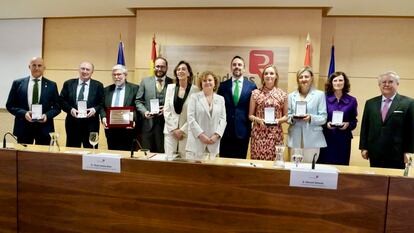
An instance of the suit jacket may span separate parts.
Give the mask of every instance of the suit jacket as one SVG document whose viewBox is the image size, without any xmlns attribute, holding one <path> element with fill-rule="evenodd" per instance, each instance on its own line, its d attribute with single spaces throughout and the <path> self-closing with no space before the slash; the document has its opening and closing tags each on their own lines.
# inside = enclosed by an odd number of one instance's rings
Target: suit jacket
<svg viewBox="0 0 414 233">
<path fill-rule="evenodd" d="M 414 127 L 413 100 L 408 97 L 402 95 L 396 94 L 389 109 L 388 113 L 384 122 L 382 121 L 381 110 L 381 106 L 382 96 L 375 97 L 366 101 L 361 125 L 360 140 L 359 148 L 362 149 L 368 150 L 368 155 L 370 160 L 380 160 L 404 163 L 404 152 L 414 153 L 414 144 L 413 137 Z"/>
<path fill-rule="evenodd" d="M 257 88 L 255 84 L 247 79 L 248 78 L 244 77 L 243 84 L 240 96 L 239 101 L 236 107 L 233 100 L 232 83 L 232 79 L 229 79 L 221 83 L 217 92 L 220 95 L 224 97 L 227 117 L 227 127 L 224 134 L 224 137 L 234 135 L 238 138 L 241 139 L 249 138 L 251 131 L 251 122 L 248 118 L 250 99 L 252 91 Z"/>
<path fill-rule="evenodd" d="M 70 112 L 72 108 L 77 109 L 77 89 L 79 77 L 65 81 L 62 90 L 60 94 L 60 103 L 63 111 L 67 113 L 66 122 L 70 124 L 77 120 L 72 116 Z M 86 120 L 92 121 L 93 126 L 93 130 L 99 131 L 99 114 L 103 107 L 103 84 L 96 80 L 91 79 L 90 81 L 89 92 L 87 100 L 87 108 L 94 108 L 96 112 L 95 116 L 94 116 Z"/>
<path fill-rule="evenodd" d="M 151 76 L 143 79 L 140 84 L 138 92 L 136 96 L 136 102 L 135 102 L 137 109 L 141 114 L 144 117 L 145 112 L 150 110 L 150 100 L 153 99 L 157 98 L 156 95 L 156 83 L 155 76 Z M 144 118 L 142 122 L 142 128 L 143 132 L 149 132 L 153 128 L 154 120 L 155 119 L 148 119 Z M 162 92 L 165 97 L 167 87 L 169 83 L 170 85 L 174 81 L 166 75 L 163 91 Z M 165 98 L 161 98 L 159 102 L 160 102 L 160 107 L 164 105 Z"/>
<path fill-rule="evenodd" d="M 307 122 L 300 120 L 296 120 L 292 117 L 295 115 L 296 107 L 296 101 L 300 101 L 300 95 L 299 91 L 294 91 L 288 95 L 288 123 L 290 124 L 288 130 L 288 146 L 292 148 L 301 148 L 301 141 L 303 136 L 303 148 L 317 148 L 326 147 L 326 141 L 323 134 L 323 130 L 322 126 L 326 123 L 327 118 L 326 101 L 324 92 L 311 88 L 305 99 L 307 102 L 307 112 L 311 117 L 311 121 Z"/>
<path fill-rule="evenodd" d="M 190 96 L 187 113 L 189 129 L 188 130 L 188 136 L 186 150 L 191 152 L 200 153 L 204 152 L 207 147 L 208 151 L 213 154 L 219 154 L 220 140 L 214 144 L 210 145 L 203 144 L 198 138 L 199 135 L 204 132 L 210 138 L 215 132 L 222 137 L 226 126 L 226 112 L 224 98 L 216 94 L 215 93 L 213 97 L 212 110 L 211 116 L 209 109 L 207 100 L 203 92 L 201 91 Z"/>
<path fill-rule="evenodd" d="M 128 82 L 125 82 L 125 95 L 124 99 L 123 106 L 133 106 L 135 109 L 135 100 L 137 92 L 138 92 L 139 86 Z M 106 117 L 106 109 L 110 107 L 111 107 L 112 103 L 113 94 L 114 94 L 116 86 L 115 83 L 104 88 L 104 102 L 103 100 L 104 105 L 101 109 L 100 114 L 101 118 Z M 136 121 L 136 111 L 134 111 L 134 121 Z"/>
<path fill-rule="evenodd" d="M 30 80 L 30 76 L 14 81 L 7 100 L 6 107 L 9 112 L 15 116 L 15 118 L 13 134 L 18 137 L 24 134 L 25 129 L 24 125 L 29 123 L 25 118 L 26 112 L 30 110 L 28 103 L 28 85 Z M 58 115 L 61 111 L 59 104 L 58 92 L 56 83 L 44 77 L 43 76 L 41 83 L 41 93 L 39 101 L 39 104 L 42 104 L 42 109 L 43 113 L 47 116 L 47 120 L 45 123 L 41 123 L 45 126 L 42 129 L 46 135 L 47 134 L 54 131 L 54 125 L 53 118 Z"/>
<path fill-rule="evenodd" d="M 165 118 L 164 134 L 167 134 L 174 130 L 178 128 L 184 132 L 186 135 L 187 133 L 187 111 L 188 101 L 191 95 L 194 93 L 199 91 L 198 87 L 194 85 L 192 85 L 187 97 L 187 98 L 183 105 L 182 109 L 181 114 L 177 114 L 174 107 L 174 97 L 176 84 L 169 84 L 167 88 L 164 109 L 164 120 Z"/>
</svg>

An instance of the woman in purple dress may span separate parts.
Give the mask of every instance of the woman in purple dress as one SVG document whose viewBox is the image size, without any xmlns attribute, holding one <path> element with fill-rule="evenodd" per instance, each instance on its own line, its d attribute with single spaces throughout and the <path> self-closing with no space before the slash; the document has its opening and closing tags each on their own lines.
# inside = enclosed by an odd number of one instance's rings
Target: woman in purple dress
<svg viewBox="0 0 414 233">
<path fill-rule="evenodd" d="M 357 100 L 348 94 L 350 87 L 350 83 L 348 78 L 344 72 L 335 72 L 329 77 L 325 87 L 326 93 L 326 99 L 328 118 L 326 123 L 323 128 L 323 132 L 327 143 L 327 147 L 321 149 L 318 163 L 342 165 L 349 165 L 351 149 L 351 141 L 353 137 L 352 132 L 356 127 L 357 123 Z M 332 122 L 333 111 L 343 112 L 343 123 L 335 126 Z"/>
</svg>

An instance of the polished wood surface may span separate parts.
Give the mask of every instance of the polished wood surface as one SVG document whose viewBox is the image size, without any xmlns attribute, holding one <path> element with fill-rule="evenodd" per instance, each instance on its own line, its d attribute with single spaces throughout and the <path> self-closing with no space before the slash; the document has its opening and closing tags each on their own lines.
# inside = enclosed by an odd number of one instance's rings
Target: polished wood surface
<svg viewBox="0 0 414 233">
<path fill-rule="evenodd" d="M 16 170 L 16 151 L 14 150 L 0 149 L 0 233 L 16 233 L 17 231 L 17 183 L 16 179 L 17 175 Z"/>
<path fill-rule="evenodd" d="M 289 171 L 272 169 L 229 166 L 195 163 L 150 161 L 133 159 L 122 159 L 122 174 L 83 171 L 81 167 L 81 156 L 61 153 L 57 154 L 42 152 L 18 151 L 19 175 L 19 232 L 152 232 L 307 232 L 383 232 L 385 227 L 387 194 L 389 176 L 340 174 L 338 190 L 326 190 L 289 187 Z"/>
<path fill-rule="evenodd" d="M 405 177 L 390 177 L 388 205 L 386 231 L 388 233 L 410 233 L 414 232 L 414 223 L 413 219 L 414 213 L 414 179 Z"/>
</svg>

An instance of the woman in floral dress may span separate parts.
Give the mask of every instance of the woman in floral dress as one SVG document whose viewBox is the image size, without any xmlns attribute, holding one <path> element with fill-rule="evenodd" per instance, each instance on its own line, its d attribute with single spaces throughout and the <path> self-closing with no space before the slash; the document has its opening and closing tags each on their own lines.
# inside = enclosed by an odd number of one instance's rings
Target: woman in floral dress
<svg viewBox="0 0 414 233">
<path fill-rule="evenodd" d="M 251 159 L 266 160 L 274 160 L 276 153 L 276 145 L 283 145 L 283 132 L 281 124 L 287 121 L 288 102 L 287 97 L 287 93 L 277 87 L 279 77 L 277 69 L 273 64 L 265 67 L 262 73 L 261 80 L 263 85 L 262 88 L 254 90 L 251 97 L 250 101 L 249 118 L 253 123 L 251 138 Z M 269 111 L 274 111 L 274 117 L 273 121 L 265 122 L 265 108 Z"/>
</svg>

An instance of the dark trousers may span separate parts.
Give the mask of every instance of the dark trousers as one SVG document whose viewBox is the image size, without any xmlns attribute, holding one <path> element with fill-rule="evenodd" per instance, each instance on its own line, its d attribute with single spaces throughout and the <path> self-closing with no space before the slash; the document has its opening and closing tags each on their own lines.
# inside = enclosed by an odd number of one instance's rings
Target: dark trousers
<svg viewBox="0 0 414 233">
<path fill-rule="evenodd" d="M 152 152 L 160 153 L 164 153 L 164 136 L 163 132 L 164 126 L 164 120 L 163 116 L 158 116 L 158 117 L 153 118 L 154 122 L 152 129 L 149 131 L 144 131 L 143 129 L 141 136 L 141 144 L 143 149 L 148 149 Z"/>
<path fill-rule="evenodd" d="M 247 157 L 247 153 L 249 142 L 249 138 L 246 138 L 240 139 L 236 137 L 227 137 L 225 136 L 221 139 L 220 144 L 220 151 L 219 155 L 220 157 L 233 158 L 246 159 Z"/>
<path fill-rule="evenodd" d="M 137 138 L 137 131 L 134 129 L 116 128 L 113 128 L 109 129 L 105 129 L 105 134 L 107 139 L 108 149 L 111 150 L 121 150 L 130 151 L 132 147 L 132 141 Z"/>
<path fill-rule="evenodd" d="M 25 130 L 23 135 L 18 136 L 17 141 L 18 143 L 23 144 L 31 144 L 35 143 L 37 145 L 49 145 L 50 143 L 50 135 L 43 129 L 44 125 L 43 123 L 33 122 L 34 123 L 27 122 L 25 125 Z"/>
<path fill-rule="evenodd" d="M 70 116 L 70 118 L 66 118 L 65 126 L 67 138 L 66 139 L 66 147 L 80 147 L 83 145 L 84 148 L 92 148 L 92 146 L 89 142 L 89 136 L 90 132 L 99 132 L 99 120 L 97 117 L 80 119 L 74 118 Z M 94 147 L 98 149 L 98 144 Z"/>
<path fill-rule="evenodd" d="M 404 169 L 405 167 L 404 160 L 402 159 L 401 161 L 395 160 L 383 159 L 375 158 L 371 159 L 371 157 L 369 160 L 371 168 L 372 167 L 387 168 Z M 404 158 L 403 156 L 402 158 Z"/>
</svg>

